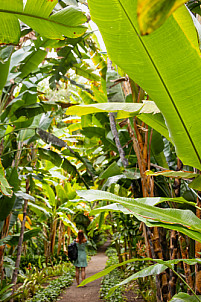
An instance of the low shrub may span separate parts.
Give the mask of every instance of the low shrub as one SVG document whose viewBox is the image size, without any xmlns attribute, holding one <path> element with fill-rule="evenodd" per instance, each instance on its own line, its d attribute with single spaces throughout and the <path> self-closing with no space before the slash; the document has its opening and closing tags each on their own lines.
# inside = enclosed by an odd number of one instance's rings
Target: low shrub
<svg viewBox="0 0 201 302">
<path fill-rule="evenodd" d="M 16 301 L 21 301 L 19 302 L 26 301 L 31 297 L 32 297 L 41 290 L 43 291 L 44 286 L 48 285 L 46 284 L 51 284 L 51 279 L 60 276 L 74 276 L 74 268 L 72 264 L 70 263 L 62 263 L 64 264 L 60 264 L 53 267 L 46 267 L 41 270 L 35 267 L 31 268 L 29 269 L 31 270 L 26 270 L 26 275 L 22 276 L 18 278 L 22 283 L 23 284 L 18 287 L 18 292 L 19 290 L 20 294 Z"/>
<path fill-rule="evenodd" d="M 74 269 L 71 269 L 69 272 L 64 275 L 60 277 L 55 280 L 52 280 L 46 288 L 40 289 L 36 295 L 31 299 L 27 300 L 30 302 L 46 302 L 44 301 L 52 302 L 57 300 L 57 298 L 61 293 L 63 289 L 69 286 L 73 283 L 74 277 Z"/>
</svg>

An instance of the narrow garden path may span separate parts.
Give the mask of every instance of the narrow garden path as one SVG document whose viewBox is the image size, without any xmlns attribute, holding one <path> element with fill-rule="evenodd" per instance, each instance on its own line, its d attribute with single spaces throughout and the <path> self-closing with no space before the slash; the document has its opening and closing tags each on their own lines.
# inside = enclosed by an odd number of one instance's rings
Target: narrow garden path
<svg viewBox="0 0 201 302">
<path fill-rule="evenodd" d="M 73 282 L 72 286 L 71 286 L 63 291 L 61 295 L 59 297 L 57 301 L 62 302 L 102 302 L 104 301 L 99 298 L 99 294 L 101 282 L 101 278 L 99 279 L 94 281 L 86 285 L 86 287 L 82 287 L 78 288 L 77 287 L 76 281 Z M 107 257 L 105 254 L 105 252 L 107 248 L 110 244 L 109 240 L 103 246 L 99 248 L 97 255 L 93 256 L 88 264 L 87 268 L 86 269 L 86 278 L 87 278 L 97 273 L 105 268 Z M 140 298 L 139 298 L 132 290 L 125 293 L 125 297 L 127 302 L 144 302 L 144 300 Z"/>
<path fill-rule="evenodd" d="M 63 302 L 96 302 L 103 301 L 99 299 L 99 293 L 101 281 L 101 279 L 98 279 L 86 285 L 86 287 L 82 287 L 78 288 L 75 280 L 72 286 L 63 291 L 61 295 L 58 299 L 58 301 Z M 101 247 L 96 255 L 92 257 L 86 269 L 86 278 L 104 269 L 106 264 L 107 258 L 108 257 L 104 254 L 106 249 L 110 243 L 108 242 L 102 247 Z"/>
</svg>

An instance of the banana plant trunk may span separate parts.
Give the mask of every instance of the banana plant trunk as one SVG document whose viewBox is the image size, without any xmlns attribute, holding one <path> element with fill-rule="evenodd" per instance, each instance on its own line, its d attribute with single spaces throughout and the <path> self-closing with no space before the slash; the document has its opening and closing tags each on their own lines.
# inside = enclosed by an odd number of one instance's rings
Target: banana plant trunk
<svg viewBox="0 0 201 302">
<path fill-rule="evenodd" d="M 57 223 L 57 219 L 54 219 L 52 226 L 51 234 L 50 243 L 50 250 L 52 255 L 54 255 L 55 239 L 56 239 Z"/>
<path fill-rule="evenodd" d="M 170 259 L 172 260 L 177 259 L 178 251 L 178 233 L 177 231 L 171 230 L 170 233 Z M 176 289 L 177 275 L 172 272 L 174 271 L 170 270 L 169 285 L 169 299 L 171 299 L 176 293 Z M 181 182 L 181 178 L 180 180 L 179 178 L 174 180 L 174 191 L 175 197 L 180 197 L 180 192 Z M 175 170 L 179 171 L 183 169 L 183 163 L 181 162 L 179 158 L 177 158 L 177 169 Z M 176 271 L 177 269 L 177 265 L 174 265 L 174 270 Z"/>
<path fill-rule="evenodd" d="M 1 282 L 4 278 L 4 272 L 3 268 L 4 256 L 5 245 L 1 245 L 3 246 L 0 246 L 0 272 Z M 1 239 L 5 238 L 8 234 L 10 222 L 10 216 L 12 215 L 7 215 L 9 216 L 5 219 L 3 228 L 1 236 Z"/>
<path fill-rule="evenodd" d="M 179 239 L 181 255 L 182 255 L 182 259 L 188 259 L 189 257 L 187 242 L 185 237 L 181 234 L 180 233 Z M 185 263 L 183 263 L 184 270 L 186 279 L 186 281 L 191 288 L 193 289 L 194 286 L 193 281 L 191 269 L 191 266 L 189 264 Z M 192 293 L 188 287 L 187 292 L 188 290 L 188 294 L 190 294 Z"/>
<path fill-rule="evenodd" d="M 170 259 L 172 260 L 177 259 L 178 251 L 178 232 L 173 230 L 171 231 L 170 232 Z M 177 276 L 172 272 L 174 271 L 170 270 L 169 285 L 169 291 L 170 289 L 169 295 L 169 299 L 171 299 L 176 293 L 176 288 Z M 174 267 L 175 271 L 176 269 L 176 264 Z"/>
<path fill-rule="evenodd" d="M 145 133 L 140 133 L 138 126 L 142 129 L 142 124 L 138 125 L 138 123 L 138 119 L 134 119 L 134 131 L 131 126 L 130 121 L 128 121 L 128 131 L 133 143 L 133 147 L 137 157 L 139 169 L 140 170 L 142 187 L 143 197 L 154 197 L 154 182 L 152 178 L 145 175 L 145 171 L 150 168 L 151 147 L 152 131 L 150 136 L 150 140 L 148 143 L 148 127 L 144 124 L 143 127 L 146 130 Z M 151 254 L 152 258 L 164 259 L 164 255 L 161 244 L 162 240 L 161 241 L 161 236 L 159 228 L 155 227 L 150 229 L 146 227 L 144 230 L 147 230 L 144 232 L 145 242 L 150 245 L 147 245 L 147 251 L 151 250 Z M 156 277 L 157 297 L 157 301 L 164 301 L 164 302 L 168 301 L 168 291 L 169 293 L 168 284 L 169 280 L 166 271 L 165 272 Z M 146 238 L 148 234 L 148 239 Z"/>
<path fill-rule="evenodd" d="M 15 292 L 16 282 L 17 284 L 17 279 L 20 263 L 21 258 L 22 248 L 23 241 L 25 228 L 26 218 L 28 202 L 28 200 L 24 200 L 23 218 L 21 225 L 21 228 L 19 240 L 17 250 L 17 257 L 15 265 L 15 269 L 13 273 L 12 279 L 13 289 L 13 293 Z M 13 299 L 11 299 L 10 302 L 13 302 Z"/>
</svg>

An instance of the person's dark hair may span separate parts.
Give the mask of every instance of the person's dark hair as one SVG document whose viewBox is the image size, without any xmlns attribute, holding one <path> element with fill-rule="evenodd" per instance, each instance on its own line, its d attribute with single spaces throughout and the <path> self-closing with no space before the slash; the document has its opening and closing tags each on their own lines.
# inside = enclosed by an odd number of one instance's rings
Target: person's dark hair
<svg viewBox="0 0 201 302">
<path fill-rule="evenodd" d="M 78 240 L 79 244 L 83 243 L 85 238 L 84 235 L 84 234 L 83 230 L 79 230 L 78 233 Z"/>
</svg>

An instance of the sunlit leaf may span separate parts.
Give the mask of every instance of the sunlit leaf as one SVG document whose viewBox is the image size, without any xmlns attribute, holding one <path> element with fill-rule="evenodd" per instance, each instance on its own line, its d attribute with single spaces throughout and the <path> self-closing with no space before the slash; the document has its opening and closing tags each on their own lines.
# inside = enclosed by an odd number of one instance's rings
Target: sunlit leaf
<svg viewBox="0 0 201 302">
<path fill-rule="evenodd" d="M 139 25 L 141 34 L 144 35 L 149 34 L 161 26 L 172 13 L 179 7 L 187 1 L 185 0 L 138 0 L 138 4 L 137 11 Z"/>
<path fill-rule="evenodd" d="M 102 35 L 108 52 L 112 62 L 116 64 L 133 80 L 149 94 L 150 99 L 154 101 L 164 117 L 172 141 L 176 148 L 176 153 L 183 163 L 201 169 L 201 142 L 199 138 L 201 113 L 200 114 L 201 82 L 199 71 L 201 68 L 201 62 L 198 38 L 197 33 L 190 14 L 187 9 L 183 6 L 178 9 L 167 19 L 165 23 L 152 34 L 147 36 L 141 36 L 137 18 L 137 0 L 89 0 L 88 2 L 93 21 L 97 24 Z M 192 90 L 192 82 L 194 94 L 190 93 Z"/>
<path fill-rule="evenodd" d="M 95 190 L 85 190 L 81 191 L 77 191 L 78 196 L 80 196 L 89 201 L 104 200 L 121 204 L 122 205 L 129 210 L 131 214 L 136 214 L 150 220 L 162 223 L 169 224 L 169 228 L 171 229 L 172 225 L 179 225 L 183 226 L 186 230 L 192 230 L 200 233 L 201 227 L 201 222 L 199 218 L 192 212 L 188 210 L 184 210 L 168 208 L 163 208 L 163 209 L 143 203 L 134 199 L 122 197 L 107 192 Z M 99 209 L 95 209 L 90 213 L 93 214 L 99 213 Z M 168 197 L 167 200 L 171 200 Z"/>
<path fill-rule="evenodd" d="M 50 39 L 63 39 L 65 36 L 73 38 L 83 35 L 87 28 L 81 25 L 87 21 L 86 16 L 82 13 L 80 9 L 73 6 L 69 6 L 55 13 L 50 15 L 51 12 L 57 2 L 56 0 L 50 1 L 41 0 L 40 2 L 35 0 L 27 0 L 25 7 L 23 9 L 23 0 L 10 0 L 8 1 L 0 0 L 0 41 L 3 43 L 10 43 L 17 44 L 19 40 L 20 36 L 20 26 L 19 19 L 23 22 L 28 25 L 36 31 L 42 36 L 46 37 Z"/>
<path fill-rule="evenodd" d="M 1 163 L 1 160 L 0 162 L 0 191 L 1 191 L 3 195 L 10 196 L 11 198 L 12 194 L 12 188 L 9 184 L 5 176 L 4 168 L 3 167 Z"/>
</svg>

